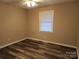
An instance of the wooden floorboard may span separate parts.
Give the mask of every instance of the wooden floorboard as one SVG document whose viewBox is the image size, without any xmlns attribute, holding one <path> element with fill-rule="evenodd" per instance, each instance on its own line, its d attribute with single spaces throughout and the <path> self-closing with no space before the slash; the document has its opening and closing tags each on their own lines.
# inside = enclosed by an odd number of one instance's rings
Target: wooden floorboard
<svg viewBox="0 0 79 59">
<path fill-rule="evenodd" d="M 30 39 L 26 39 L 26 40 L 19 42 L 15 44 L 9 46 L 2 49 L 0 49 L 0 59 L 78 59 L 77 56 L 77 52 L 75 48 L 72 48 L 64 46 L 54 44 L 40 41 Z"/>
</svg>

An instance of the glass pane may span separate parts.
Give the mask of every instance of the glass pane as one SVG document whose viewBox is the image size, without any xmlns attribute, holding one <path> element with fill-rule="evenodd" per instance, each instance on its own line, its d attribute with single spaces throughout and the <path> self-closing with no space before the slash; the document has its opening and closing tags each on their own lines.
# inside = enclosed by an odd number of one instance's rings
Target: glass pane
<svg viewBox="0 0 79 59">
<path fill-rule="evenodd" d="M 51 32 L 52 30 L 51 24 L 52 25 L 53 24 L 49 23 L 41 23 L 40 27 L 40 31 L 44 31 Z"/>
<path fill-rule="evenodd" d="M 52 25 L 53 21 L 53 17 L 54 11 L 52 10 L 48 10 L 50 11 L 44 11 L 39 13 L 40 25 L 40 31 L 48 32 L 52 32 L 53 31 L 52 27 L 53 29 L 53 23 Z"/>
</svg>

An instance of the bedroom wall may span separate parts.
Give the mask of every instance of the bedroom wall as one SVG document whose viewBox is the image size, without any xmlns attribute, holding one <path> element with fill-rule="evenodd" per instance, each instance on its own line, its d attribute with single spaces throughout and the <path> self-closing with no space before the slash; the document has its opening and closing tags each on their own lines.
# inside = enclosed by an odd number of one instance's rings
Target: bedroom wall
<svg viewBox="0 0 79 59">
<path fill-rule="evenodd" d="M 79 59 L 79 18 L 78 21 L 78 38 L 77 43 L 78 43 L 77 47 L 78 51 L 78 59 Z"/>
<path fill-rule="evenodd" d="M 28 11 L 28 17 L 29 15 L 28 20 L 29 18 L 28 22 L 29 26 L 28 33 L 28 37 L 31 37 L 45 40 L 54 42 L 61 43 L 62 45 L 62 43 L 70 45 L 77 46 L 77 16 L 78 10 L 77 9 L 78 5 L 77 4 L 79 3 L 75 2 L 70 2 L 72 3 L 65 3 L 53 5 L 42 7 L 37 8 L 29 10 Z M 39 17 L 38 13 L 41 11 L 45 10 L 49 10 L 50 9 L 54 10 L 54 20 L 53 25 L 54 23 L 53 29 L 54 31 L 50 33 L 40 32 L 39 31 Z"/>
<path fill-rule="evenodd" d="M 2 3 L 0 3 L 0 46 L 2 46 L 15 41 L 25 38 L 27 35 L 27 10 L 16 6 L 6 4 Z"/>
<path fill-rule="evenodd" d="M 79 3 L 78 5 L 78 33 L 77 31 L 78 35 L 78 41 L 77 39 L 78 45 L 78 59 L 79 59 Z"/>
</svg>

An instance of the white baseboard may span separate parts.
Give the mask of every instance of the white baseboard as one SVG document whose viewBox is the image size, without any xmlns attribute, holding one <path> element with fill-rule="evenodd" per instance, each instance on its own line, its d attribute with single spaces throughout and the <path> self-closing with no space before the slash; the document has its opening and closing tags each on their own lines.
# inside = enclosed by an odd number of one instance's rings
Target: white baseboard
<svg viewBox="0 0 79 59">
<path fill-rule="evenodd" d="M 2 48 L 4 48 L 10 45 L 17 43 L 26 39 L 27 38 L 24 38 L 22 39 L 9 43 L 2 46 L 0 46 L 0 50 Z"/>
<path fill-rule="evenodd" d="M 5 45 L 1 46 L 0 47 L 1 48 L 7 47 L 8 46 L 19 42 L 27 39 L 31 39 L 41 41 L 49 43 L 55 44 L 68 47 L 74 48 L 78 48 L 75 46 L 74 46 L 66 44 L 54 42 L 44 40 L 35 38 L 29 37 L 25 37 L 27 38 L 24 38 L 20 40 L 15 41 Z"/>
<path fill-rule="evenodd" d="M 54 42 L 49 41 L 40 39 L 35 38 L 27 37 L 27 39 L 31 39 L 39 41 L 41 41 L 49 43 L 55 44 L 68 47 L 74 48 L 78 48 L 75 46 L 66 44 Z"/>
</svg>

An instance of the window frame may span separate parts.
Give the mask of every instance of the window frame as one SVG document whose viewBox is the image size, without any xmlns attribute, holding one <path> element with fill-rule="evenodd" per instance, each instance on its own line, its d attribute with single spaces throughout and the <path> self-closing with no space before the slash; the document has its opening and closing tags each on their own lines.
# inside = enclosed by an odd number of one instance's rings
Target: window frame
<svg viewBox="0 0 79 59">
<path fill-rule="evenodd" d="M 42 11 L 39 11 L 39 28 L 39 32 L 50 33 L 52 33 L 54 30 L 53 22 L 54 18 L 54 10 L 46 10 Z M 51 25 L 51 31 L 42 31 L 40 30 L 41 28 L 41 21 L 40 16 L 41 18 L 40 13 L 44 12 L 48 11 L 47 12 L 49 11 L 52 12 L 52 16 Z"/>
</svg>

